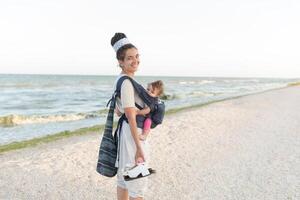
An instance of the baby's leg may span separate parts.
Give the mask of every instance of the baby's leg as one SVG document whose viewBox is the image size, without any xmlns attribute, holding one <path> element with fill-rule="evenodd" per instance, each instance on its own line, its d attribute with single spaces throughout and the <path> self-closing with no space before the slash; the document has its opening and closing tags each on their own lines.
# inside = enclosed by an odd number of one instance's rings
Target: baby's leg
<svg viewBox="0 0 300 200">
<path fill-rule="evenodd" d="M 143 131 L 141 136 L 140 134 L 140 139 L 142 140 L 146 140 L 147 137 L 150 131 L 151 125 L 152 123 L 151 118 L 146 118 L 146 120 L 144 122 Z"/>
<path fill-rule="evenodd" d="M 145 122 L 144 120 L 143 133 L 149 133 L 151 126 L 152 122 L 151 118 L 146 118 Z"/>
</svg>

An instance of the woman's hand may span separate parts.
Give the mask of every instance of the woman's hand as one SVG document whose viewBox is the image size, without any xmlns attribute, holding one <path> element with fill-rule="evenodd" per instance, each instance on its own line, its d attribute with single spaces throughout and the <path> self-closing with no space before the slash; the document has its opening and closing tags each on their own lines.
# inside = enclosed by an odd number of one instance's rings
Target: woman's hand
<svg viewBox="0 0 300 200">
<path fill-rule="evenodd" d="M 136 165 L 140 163 L 145 162 L 145 159 L 143 151 L 141 148 L 137 148 L 136 154 L 135 157 L 135 161 Z"/>
</svg>

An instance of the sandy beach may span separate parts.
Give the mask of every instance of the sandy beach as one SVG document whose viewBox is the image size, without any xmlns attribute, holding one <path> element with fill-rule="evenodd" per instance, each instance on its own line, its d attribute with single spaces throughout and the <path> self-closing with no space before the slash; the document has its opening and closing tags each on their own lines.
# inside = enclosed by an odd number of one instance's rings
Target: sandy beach
<svg viewBox="0 0 300 200">
<path fill-rule="evenodd" d="M 150 176 L 148 192 L 145 199 L 154 200 L 188 199 L 223 200 L 264 199 L 293 200 L 300 199 L 300 86 L 295 86 L 215 103 L 195 109 L 186 110 L 167 116 L 163 125 L 150 132 L 151 155 L 150 166 L 157 170 L 157 174 Z M 62 139 L 54 142 L 28 148 L 7 152 L 0 155 L 0 199 L 64 199 L 107 200 L 116 199 L 116 178 L 105 178 L 95 171 L 99 146 L 101 137 L 100 133 L 90 133 L 85 135 Z"/>
</svg>

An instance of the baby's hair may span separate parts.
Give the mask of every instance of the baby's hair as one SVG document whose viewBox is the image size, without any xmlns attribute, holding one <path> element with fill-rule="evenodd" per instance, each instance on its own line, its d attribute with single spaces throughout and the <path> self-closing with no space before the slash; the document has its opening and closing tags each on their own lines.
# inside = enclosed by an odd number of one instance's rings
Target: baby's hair
<svg viewBox="0 0 300 200">
<path fill-rule="evenodd" d="M 134 45 L 130 43 L 131 44 L 127 44 L 123 46 L 119 49 L 118 50 L 116 53 L 116 57 L 119 61 L 120 60 L 124 61 L 125 56 L 127 48 L 128 49 L 134 48 L 137 49 Z M 124 38 L 127 38 L 125 34 L 123 33 L 115 33 L 115 34 L 111 39 L 111 45 L 113 46 L 115 43 Z"/>
<path fill-rule="evenodd" d="M 157 89 L 158 90 L 158 94 L 156 95 L 161 96 L 163 94 L 164 90 L 164 85 L 162 81 L 160 80 L 158 80 L 150 83 L 153 89 Z"/>
</svg>

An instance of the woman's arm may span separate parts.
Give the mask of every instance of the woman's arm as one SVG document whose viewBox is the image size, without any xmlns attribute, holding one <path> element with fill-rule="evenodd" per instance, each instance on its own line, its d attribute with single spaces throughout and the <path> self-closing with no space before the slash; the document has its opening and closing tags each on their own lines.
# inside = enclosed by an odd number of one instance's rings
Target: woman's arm
<svg viewBox="0 0 300 200">
<path fill-rule="evenodd" d="M 136 111 L 136 115 L 148 115 L 146 114 L 150 113 L 150 108 L 148 107 L 146 107 L 141 110 L 137 109 Z"/>
<path fill-rule="evenodd" d="M 126 117 L 127 117 L 131 132 L 132 135 L 137 149 L 135 157 L 136 165 L 139 161 L 139 159 L 142 159 L 142 162 L 145 162 L 144 154 L 142 150 L 141 145 L 138 134 L 136 119 L 136 108 L 132 107 L 127 107 L 129 108 L 124 108 L 124 110 Z"/>
<path fill-rule="evenodd" d="M 141 145 L 138 135 L 138 132 L 136 120 L 136 112 L 134 94 L 134 89 L 132 83 L 128 80 L 124 80 L 121 87 L 121 99 L 122 107 L 124 108 L 124 112 L 128 120 L 129 126 L 130 126 L 130 130 L 136 146 L 135 162 L 137 164 L 139 160 L 143 160 L 139 162 L 144 162 L 145 160 L 143 151 Z"/>
</svg>

